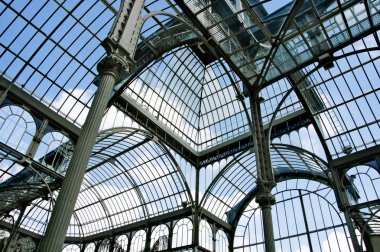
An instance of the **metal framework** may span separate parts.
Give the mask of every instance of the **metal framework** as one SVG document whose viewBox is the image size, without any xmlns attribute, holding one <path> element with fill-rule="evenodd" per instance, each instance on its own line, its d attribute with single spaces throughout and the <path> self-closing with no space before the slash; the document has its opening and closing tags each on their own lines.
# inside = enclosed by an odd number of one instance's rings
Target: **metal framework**
<svg viewBox="0 0 380 252">
<path fill-rule="evenodd" d="M 13 0 L 0 2 L 0 251 L 278 251 L 376 251 L 380 238 L 380 39 L 380 0 L 181 0 L 23 1 Z"/>
</svg>

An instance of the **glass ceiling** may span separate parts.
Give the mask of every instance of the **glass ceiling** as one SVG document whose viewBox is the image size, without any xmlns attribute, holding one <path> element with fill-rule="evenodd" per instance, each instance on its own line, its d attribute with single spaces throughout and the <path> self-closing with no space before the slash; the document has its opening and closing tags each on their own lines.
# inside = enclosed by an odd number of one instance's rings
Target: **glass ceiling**
<svg viewBox="0 0 380 252">
<path fill-rule="evenodd" d="M 219 61 L 204 65 L 197 55 L 187 47 L 181 47 L 164 55 L 162 60 L 154 63 L 135 79 L 130 84 L 125 93 L 156 118 L 156 120 L 163 124 L 191 146 L 195 151 L 201 151 L 249 131 L 248 123 L 244 109 L 237 96 L 234 86 L 238 81 L 236 75 L 221 65 Z"/>
<path fill-rule="evenodd" d="M 103 57 L 105 52 L 100 43 L 106 36 L 110 28 L 119 3 L 115 1 L 108 6 L 99 1 L 17 1 L 1 1 L 0 6 L 0 18 L 1 22 L 0 33 L 0 69 L 1 75 L 67 119 L 80 125 L 83 123 L 88 112 L 90 102 L 96 90 L 96 86 L 92 82 L 97 74 L 96 67 L 98 61 Z"/>
<path fill-rule="evenodd" d="M 369 35 L 353 44 L 342 49 L 333 55 L 340 58 L 334 63 L 336 67 L 329 69 L 322 69 L 314 70 L 315 64 L 310 65 L 306 69 L 311 73 L 309 78 L 309 87 L 303 89 L 303 93 L 312 88 L 323 102 L 325 108 L 318 110 L 312 110 L 314 117 L 320 122 L 320 126 L 323 131 L 325 140 L 333 157 L 341 157 L 347 154 L 347 148 L 354 152 L 371 147 L 379 143 L 379 123 L 380 115 L 378 110 L 379 104 L 379 93 L 378 95 L 380 76 L 380 55 L 379 46 L 376 41 L 374 35 Z M 373 51 L 367 51 L 372 49 L 377 49 Z"/>
<path fill-rule="evenodd" d="M 180 170 L 176 163 L 168 153 L 164 146 L 154 140 L 152 135 L 142 130 L 129 128 L 122 128 L 104 131 L 98 136 L 73 214 L 72 220 L 67 233 L 68 237 L 86 237 L 157 216 L 183 208 L 183 202 L 192 202 L 190 191 Z M 2 189 L 7 188 L 7 192 L 2 190 L 1 203 L 7 203 L 0 208 L 1 212 L 9 210 L 8 204 L 15 202 L 16 206 L 11 209 L 18 208 L 21 200 L 26 201 L 34 200 L 25 210 L 26 215 L 23 219 L 21 227 L 39 234 L 44 234 L 52 208 L 52 203 L 48 196 L 44 198 L 39 198 L 43 191 L 41 178 L 34 176 L 34 183 L 26 184 L 22 181 L 18 183 L 11 183 L 26 173 L 36 174 L 26 168 L 22 173 L 12 176 L 8 183 L 1 183 Z M 58 188 L 53 179 L 46 179 L 53 185 L 51 190 Z M 52 196 L 54 201 L 60 191 L 55 191 Z M 12 202 L 9 196 L 13 197 Z"/>
<path fill-rule="evenodd" d="M 225 167 L 213 181 L 213 183 L 209 186 L 201 203 L 204 208 L 219 218 L 229 223 L 232 223 L 237 213 L 249 203 L 254 196 L 256 191 L 256 173 L 257 175 L 255 155 L 250 151 L 246 151 L 236 157 L 228 164 Z M 279 145 L 275 144 L 271 146 L 271 156 L 274 173 L 277 182 L 291 178 L 307 178 L 329 184 L 330 182 L 328 167 L 326 163 L 311 153 L 298 148 L 286 145 Z"/>
<path fill-rule="evenodd" d="M 379 1 L 352 1 L 320 0 L 298 1 L 283 1 L 275 4 L 271 1 L 246 0 L 228 1 L 215 1 L 185 0 L 186 4 L 202 25 L 209 32 L 212 37 L 221 47 L 226 56 L 231 60 L 241 74 L 252 84 L 262 84 L 294 69 L 306 62 L 319 57 L 323 54 L 352 39 L 369 29 L 380 24 Z M 265 10 L 269 5 L 272 9 Z M 277 10 L 272 8 L 276 6 Z"/>
<path fill-rule="evenodd" d="M 148 15 L 142 29 L 134 59 L 136 63 L 125 80 L 115 87 L 115 95 L 129 85 L 125 92 L 140 104 L 139 110 L 148 111 L 164 129 L 179 138 L 195 152 L 203 151 L 249 132 L 248 125 L 249 104 L 239 102 L 240 94 L 244 92 L 243 83 L 263 84 L 280 79 L 282 75 L 298 69 L 313 60 L 320 61 L 323 54 L 359 36 L 380 23 L 379 10 L 379 1 L 338 1 L 330 0 L 296 1 L 259 1 L 255 0 L 227 1 L 206 1 L 196 0 L 178 1 L 146 0 L 143 15 Z M 11 81 L 61 115 L 79 126 L 83 124 L 96 89 L 94 80 L 97 75 L 96 64 L 106 54 L 100 43 L 107 35 L 119 6 L 120 1 L 52 1 L 46 2 L 0 1 L 1 26 L 0 31 L 0 66 L 1 76 Z M 217 56 L 206 46 L 204 36 L 208 36 L 219 45 L 215 51 L 221 55 Z M 265 98 L 272 99 L 277 93 L 268 93 Z M 295 111 L 301 109 L 294 98 Z M 139 72 L 149 65 L 148 70 Z"/>
<path fill-rule="evenodd" d="M 116 85 L 110 105 L 118 98 L 137 105 L 138 112 L 149 114 L 151 121 L 176 138 L 183 146 L 200 155 L 250 135 L 250 106 L 246 88 L 259 86 L 263 121 L 266 127 L 273 116 L 282 123 L 305 112 L 309 116 L 329 151 L 326 156 L 336 159 L 378 145 L 380 140 L 380 53 L 379 49 L 380 1 L 342 0 L 261 1 L 257 0 L 146 0 L 142 15 L 148 15 L 141 32 L 134 57 L 135 63 L 128 75 Z M 121 1 L 59 1 L 22 1 L 0 0 L 0 76 L 23 90 L 61 116 L 79 127 L 83 125 L 96 90 L 97 64 L 106 54 L 100 43 L 106 38 Z M 182 202 L 192 202 L 190 191 L 179 168 L 168 153 L 165 146 L 148 132 L 129 128 L 102 132 L 98 139 L 67 235 L 73 237 L 88 236 L 180 209 Z M 7 195 L 10 185 L 19 186 L 19 190 L 0 198 L 3 214 L 25 202 L 33 201 L 22 224 L 24 228 L 43 235 L 51 210 L 51 203 L 46 195 L 46 185 L 31 175 L 35 170 L 24 167 L 14 160 L 23 158 L 23 154 L 17 155 L 7 147 L 13 147 L 18 151 L 19 146 L 2 139 L 0 151 L 3 182 L 0 186 L 0 195 Z M 202 203 L 204 208 L 226 222 L 230 221 L 234 214 L 225 214 L 245 204 L 245 200 L 254 193 L 256 175 L 254 154 L 248 151 L 233 158 L 208 189 Z M 326 163 L 307 151 L 276 144 L 271 148 L 272 160 L 277 180 L 297 175 L 325 182 L 329 181 Z M 59 188 L 64 171 L 41 171 L 53 190 Z M 43 156 L 53 150 L 46 147 L 44 154 L 37 155 L 31 167 L 43 170 L 42 166 L 55 165 Z M 35 126 L 31 115 L 27 122 Z M 299 81 L 298 90 L 292 89 Z M 282 99 L 286 99 L 277 112 Z M 32 140 L 32 132 L 27 135 Z"/>
</svg>

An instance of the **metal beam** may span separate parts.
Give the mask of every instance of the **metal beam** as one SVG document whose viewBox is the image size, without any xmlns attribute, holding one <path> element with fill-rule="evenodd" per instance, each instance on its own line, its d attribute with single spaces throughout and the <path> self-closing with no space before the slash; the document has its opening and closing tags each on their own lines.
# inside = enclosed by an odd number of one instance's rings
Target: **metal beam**
<svg viewBox="0 0 380 252">
<path fill-rule="evenodd" d="M 66 237 L 65 243 L 84 243 L 82 242 L 88 243 L 111 237 L 109 236 L 114 236 L 134 231 L 140 230 L 143 228 L 155 226 L 160 224 L 167 223 L 173 220 L 176 220 L 191 216 L 192 216 L 192 207 L 188 207 L 176 211 L 164 214 L 144 220 L 125 225 L 117 228 L 86 237 Z"/>
<path fill-rule="evenodd" d="M 380 146 L 375 146 L 368 148 L 348 155 L 331 161 L 331 164 L 333 168 L 338 169 L 346 169 L 360 165 L 364 165 L 369 162 L 379 160 L 380 156 Z"/>
<path fill-rule="evenodd" d="M 192 210 L 191 206 L 186 208 L 182 209 L 169 213 L 157 216 L 146 220 L 140 221 L 110 230 L 86 237 L 66 237 L 65 243 L 88 243 L 110 237 L 130 232 L 139 230 L 144 227 L 155 226 L 161 224 L 166 223 L 172 220 L 176 220 L 187 217 L 192 216 Z M 223 228 L 224 230 L 231 231 L 233 226 L 216 217 L 205 209 L 202 209 L 202 217 L 203 217 L 215 223 L 219 227 Z M 41 239 L 42 236 L 28 230 L 21 228 L 20 227 L 19 232 L 37 239 Z M 11 227 L 11 224 L 0 220 L 0 226 Z"/>
<path fill-rule="evenodd" d="M 20 228 L 19 226 L 17 231 L 23 235 L 36 239 L 40 240 L 42 237 L 42 235 L 36 234 L 36 233 L 21 227 Z M 3 227 L 7 229 L 12 230 L 13 226 L 12 224 L 4 221 L 5 220 L 0 220 L 0 227 Z"/>
<path fill-rule="evenodd" d="M 146 112 L 137 104 L 133 100 L 124 98 L 127 96 L 123 95 L 122 97 L 117 97 L 114 104 L 117 108 L 125 113 L 134 120 L 160 139 L 193 165 L 198 167 L 197 160 L 197 156 L 187 143 L 171 132 L 163 125 L 156 119 L 151 115 Z"/>
<path fill-rule="evenodd" d="M 349 208 L 351 212 L 354 211 L 358 211 L 363 208 L 367 208 L 376 207 L 380 206 L 380 199 L 378 199 L 376 200 L 370 201 L 362 203 L 357 204 L 355 205 L 349 206 Z"/>
<path fill-rule="evenodd" d="M 63 179 L 64 177 L 60 174 L 53 170 L 48 168 L 40 163 L 21 153 L 8 146 L 3 143 L 0 142 L 0 150 L 4 152 L 8 155 L 14 158 L 16 163 L 20 164 L 24 164 L 24 166 L 30 166 L 39 172 L 41 172 L 50 176 L 56 179 L 64 180 Z M 0 156 L 0 159 L 4 158 Z"/>
<path fill-rule="evenodd" d="M 138 109 L 138 113 L 142 115 L 148 119 L 150 121 L 144 121 L 146 122 L 140 121 L 143 123 L 145 123 L 144 127 L 149 128 L 149 123 L 153 123 L 155 124 L 164 130 L 168 136 L 172 137 L 176 141 L 186 148 L 194 154 L 197 155 L 196 151 L 192 150 L 191 146 L 181 138 L 179 137 L 168 128 L 159 120 L 157 119 L 152 115 L 143 109 L 142 108 L 137 102 L 125 94 L 123 93 L 121 96 L 122 100 L 123 98 L 127 103 L 122 104 L 128 107 L 125 108 L 127 109 L 132 108 L 129 106 L 132 106 L 137 109 Z M 120 100 L 117 101 L 121 102 Z M 135 118 L 138 119 L 138 117 Z"/>
<path fill-rule="evenodd" d="M 205 218 L 212 222 L 213 224 L 214 222 L 216 226 L 222 228 L 227 231 L 229 232 L 233 230 L 233 226 L 230 224 L 229 224 L 221 219 L 215 216 L 215 215 L 203 208 L 200 209 L 201 214 L 201 218 Z"/>
</svg>

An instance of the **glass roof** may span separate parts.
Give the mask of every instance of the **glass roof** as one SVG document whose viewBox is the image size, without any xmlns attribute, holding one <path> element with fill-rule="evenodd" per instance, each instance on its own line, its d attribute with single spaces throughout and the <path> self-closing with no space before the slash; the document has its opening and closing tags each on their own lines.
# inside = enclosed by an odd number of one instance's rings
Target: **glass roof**
<svg viewBox="0 0 380 252">
<path fill-rule="evenodd" d="M 350 240 L 346 238 L 344 234 L 348 232 L 345 226 L 343 213 L 339 211 L 339 206 L 332 188 L 320 182 L 303 179 L 292 179 L 278 183 L 273 191 L 276 202 L 271 208 L 274 214 L 273 223 L 274 235 L 276 242 L 276 247 L 282 251 L 354 251 L 351 247 Z M 261 221 L 262 212 L 258 204 L 253 199 L 244 211 L 236 224 L 237 226 L 234 239 L 234 250 L 262 251 L 264 246 L 263 224 Z M 311 245 L 309 246 L 305 233 L 310 232 Z M 293 240 L 296 236 L 298 240 Z"/>
<path fill-rule="evenodd" d="M 109 230 L 183 208 L 182 202 L 192 202 L 190 192 L 180 169 L 162 144 L 156 142 L 150 134 L 142 130 L 129 128 L 120 128 L 105 131 L 99 134 L 76 204 L 72 220 L 67 233 L 68 237 L 82 237 L 100 233 Z M 22 196 L 14 198 L 15 203 L 20 204 L 20 200 L 27 201 L 35 199 L 27 208 L 21 227 L 43 235 L 49 219 L 52 207 L 50 198 L 37 198 L 42 192 L 34 193 L 35 189 L 23 183 L 21 183 Z M 16 192 L 11 194 L 17 196 L 17 185 L 10 183 L 2 183 L 9 191 Z M 57 199 L 58 191 L 53 192 L 53 198 Z M 0 197 L 7 202 L 11 202 L 8 197 Z M 13 181 L 23 174 L 18 172 Z M 27 168 L 22 173 L 29 172 Z M 5 206 L 6 210 L 10 208 Z"/>
<path fill-rule="evenodd" d="M 334 158 L 343 156 L 378 144 L 379 140 L 378 133 L 380 129 L 379 124 L 380 114 L 378 113 L 379 101 L 379 96 L 378 92 L 380 77 L 380 53 L 374 35 L 370 35 L 352 45 L 346 47 L 334 54 L 338 58 L 333 68 L 327 69 L 321 68 L 315 71 L 315 63 L 306 68 L 309 73 L 309 88 L 303 88 L 303 93 L 312 88 L 323 103 L 323 108 L 317 109 L 312 109 L 313 116 L 320 122 L 320 126 L 323 132 L 324 138 Z M 376 50 L 370 52 L 371 48 Z"/>
<path fill-rule="evenodd" d="M 0 20 L 2 24 L 0 28 L 0 74 L 30 94 L 67 119 L 80 125 L 83 123 L 88 112 L 90 102 L 96 90 L 96 86 L 92 82 L 97 74 L 96 67 L 97 63 L 106 53 L 99 43 L 106 37 L 112 24 L 115 12 L 119 5 L 119 1 L 113 1 L 108 5 L 100 1 L 7 1 L 0 3 Z"/>
<path fill-rule="evenodd" d="M 136 62 L 127 77 L 114 88 L 116 96 L 128 85 L 125 93 L 140 104 L 139 109 L 147 111 L 157 119 L 157 123 L 165 125 L 164 129 L 178 138 L 193 151 L 201 152 L 248 132 L 249 103 L 240 103 L 240 94 L 244 93 L 243 82 L 254 83 L 257 78 L 260 85 L 278 79 L 283 75 L 301 67 L 312 60 L 319 61 L 324 53 L 349 41 L 379 24 L 379 1 L 370 1 L 364 4 L 359 1 L 346 1 L 339 3 L 333 0 L 293 1 L 261 1 L 255 0 L 223 1 L 212 1 L 188 0 L 183 3 L 171 0 L 148 0 L 141 15 L 145 17 L 134 58 Z M 96 64 L 106 54 L 100 43 L 107 35 L 120 5 L 120 1 L 70 1 L 28 2 L 12 1 L 0 3 L 1 22 L 5 25 L 0 29 L 0 67 L 1 75 L 30 94 L 67 119 L 80 126 L 84 122 L 96 88 L 94 80 L 97 75 Z M 217 56 L 211 51 L 204 38 L 208 33 L 219 46 L 221 55 Z M 281 116 L 302 109 L 296 98 L 293 98 L 293 107 Z M 274 101 L 278 91 L 274 90 L 264 95 L 266 99 Z M 283 91 L 288 84 L 277 84 Z M 191 11 L 186 10 L 187 5 Z"/>
<path fill-rule="evenodd" d="M 269 124 L 273 116 L 276 109 L 279 105 L 280 102 L 289 91 L 291 89 L 292 85 L 287 78 L 284 78 L 266 87 L 261 90 L 260 95 L 263 99 L 261 106 L 262 120 L 265 125 Z M 304 109 L 298 98 L 296 94 L 293 91 L 286 99 L 284 103 L 279 111 L 275 117 L 279 119 L 300 111 Z"/>
<path fill-rule="evenodd" d="M 372 27 L 380 25 L 379 1 L 369 1 L 364 4 L 360 1 L 313 0 L 307 1 L 273 1 L 244 0 L 230 1 L 212 1 L 186 0 L 185 2 L 191 12 L 221 47 L 226 56 L 231 60 L 241 74 L 252 84 L 260 84 L 273 79 L 296 68 L 304 63 L 317 58 L 332 49 L 356 37 Z M 272 7 L 266 10 L 268 6 Z"/>
<path fill-rule="evenodd" d="M 225 166 L 220 163 L 217 177 L 206 178 L 211 184 L 202 200 L 202 207 L 227 223 L 234 219 L 234 212 L 247 205 L 254 195 L 256 188 L 256 166 L 254 153 L 239 140 L 250 137 L 251 111 L 248 95 L 253 87 L 260 93 L 263 124 L 267 127 L 273 117 L 287 129 L 297 131 L 304 126 L 290 125 L 290 120 L 305 114 L 319 139 L 327 160 L 339 158 L 379 145 L 380 127 L 380 39 L 380 1 L 342 0 L 214 0 L 146 0 L 143 9 L 144 22 L 133 57 L 134 63 L 127 75 L 116 84 L 108 113 L 116 108 L 112 106 L 118 98 L 136 106 L 137 113 L 149 115 L 149 121 L 157 125 L 197 157 L 215 152 L 210 158 L 218 159 L 219 151 L 226 151 L 232 161 Z M 0 0 L 0 81 L 5 79 L 11 83 L 7 90 L 0 89 L 0 99 L 15 85 L 79 128 L 84 123 L 97 88 L 97 63 L 106 55 L 101 43 L 107 36 L 120 4 L 119 0 L 85 1 L 54 0 L 50 1 L 22 1 Z M 114 129 L 104 131 L 98 136 L 67 235 L 71 237 L 87 237 L 184 208 L 183 202 L 194 202 L 185 178 L 164 143 L 150 132 L 133 128 Z M 37 153 L 31 163 L 24 163 L 28 150 L 21 141 L 12 142 L 11 134 L 0 133 L 0 214 L 4 214 L 31 201 L 21 227 L 39 234 L 44 233 L 52 208 L 52 198 L 56 198 L 73 148 L 68 138 L 51 135 L 50 140 L 42 141 L 44 149 Z M 286 145 L 272 144 L 271 155 L 276 179 L 280 181 L 295 177 L 330 182 L 327 164 L 313 153 Z M 39 128 L 31 114 L 26 118 L 21 104 L 18 112 L 15 106 L 4 107 L 0 119 L 21 114 L 31 131 L 26 134 L 30 142 Z M 119 107 L 114 119 L 104 118 L 103 125 L 118 125 L 117 120 L 128 118 Z M 181 169 L 195 173 L 195 168 L 187 164 Z M 65 161 L 61 162 L 58 149 L 65 151 Z M 195 175 L 191 174 L 191 190 L 195 188 Z M 48 142 L 56 140 L 61 142 L 49 146 Z M 50 197 L 46 183 L 53 192 Z"/>
<path fill-rule="evenodd" d="M 83 124 L 96 89 L 94 79 L 98 75 L 96 67 L 99 60 L 105 56 L 105 51 L 100 44 L 106 37 L 111 27 L 115 15 L 120 5 L 120 1 L 60 1 L 56 0 L 47 2 L 35 1 L 0 1 L 0 20 L 2 24 L 0 31 L 0 75 L 9 80 L 62 116 L 80 126 Z M 159 29 L 166 27 L 161 23 L 168 20 L 168 16 L 150 18 L 144 26 L 140 38 L 139 51 L 135 56 L 142 66 L 152 59 L 150 55 L 151 51 L 146 52 L 147 44 L 151 48 L 160 47 L 166 41 L 162 39 L 150 40 L 146 38 Z M 161 1 L 145 1 L 144 15 L 153 11 L 163 10 L 174 15 L 179 13 L 171 2 Z M 135 68 L 140 70 L 140 64 L 136 64 Z"/>
<path fill-rule="evenodd" d="M 194 150 L 201 151 L 249 131 L 248 124 L 244 108 L 238 99 L 234 86 L 239 84 L 235 74 L 221 65 L 219 61 L 205 65 L 193 51 L 187 47 L 181 47 L 163 55 L 163 59 L 151 65 L 130 84 L 125 93 L 159 121 L 187 143 Z"/>
<path fill-rule="evenodd" d="M 205 209 L 221 219 L 230 223 L 234 217 L 232 217 L 242 209 L 250 202 L 256 191 L 256 173 L 257 175 L 255 155 L 250 151 L 246 151 L 233 159 L 219 174 L 208 188 L 205 195 L 202 200 L 202 205 Z M 322 181 L 320 182 L 329 183 L 328 167 L 326 163 L 313 154 L 299 148 L 286 145 L 273 144 L 271 148 L 271 156 L 274 173 L 277 182 L 291 178 L 300 178 L 302 177 Z"/>
</svg>

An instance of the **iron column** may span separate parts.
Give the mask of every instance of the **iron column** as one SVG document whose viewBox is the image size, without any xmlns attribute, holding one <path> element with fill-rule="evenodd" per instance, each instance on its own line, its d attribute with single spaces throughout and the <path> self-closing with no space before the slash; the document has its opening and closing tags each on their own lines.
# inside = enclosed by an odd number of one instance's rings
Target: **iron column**
<svg viewBox="0 0 380 252">
<path fill-rule="evenodd" d="M 135 51 L 136 45 L 143 22 L 141 12 L 144 4 L 143 0 L 130 0 L 126 1 L 122 1 L 121 6 L 110 32 L 102 44 L 108 54 L 98 65 L 98 70 L 100 77 L 98 88 L 88 115 L 83 126 L 62 186 L 44 237 L 41 242 L 37 251 L 42 252 L 56 252 L 61 251 L 69 224 L 86 170 L 88 163 L 105 110 L 111 97 L 114 85 L 127 73 L 133 61 L 132 59 Z"/>
<path fill-rule="evenodd" d="M 276 185 L 273 174 L 270 155 L 269 138 L 264 129 L 261 114 L 259 91 L 257 88 L 250 91 L 250 99 L 252 111 L 254 148 L 255 152 L 257 171 L 257 192 L 256 201 L 260 206 L 262 210 L 263 220 L 263 227 L 266 252 L 275 252 L 275 247 L 273 229 L 273 225 L 271 209 L 272 205 L 275 203 L 275 199 L 271 192 L 271 191 Z"/>
<path fill-rule="evenodd" d="M 55 205 L 45 234 L 37 251 L 44 252 L 50 252 L 61 251 L 63 246 L 69 224 L 88 164 L 100 125 L 114 86 L 120 75 L 120 72 L 127 70 L 127 65 L 123 62 L 113 55 L 108 55 L 99 63 L 98 68 L 100 75 L 100 82 L 89 113 L 83 126 L 64 180 Z"/>
</svg>

